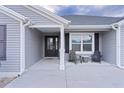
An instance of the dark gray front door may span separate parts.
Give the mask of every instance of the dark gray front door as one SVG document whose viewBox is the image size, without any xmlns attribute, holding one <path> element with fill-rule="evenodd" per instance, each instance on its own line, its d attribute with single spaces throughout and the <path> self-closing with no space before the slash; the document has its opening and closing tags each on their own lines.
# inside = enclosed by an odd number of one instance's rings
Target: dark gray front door
<svg viewBox="0 0 124 93">
<path fill-rule="evenodd" d="M 59 40 L 58 36 L 45 36 L 45 57 L 58 57 L 59 51 Z"/>
</svg>

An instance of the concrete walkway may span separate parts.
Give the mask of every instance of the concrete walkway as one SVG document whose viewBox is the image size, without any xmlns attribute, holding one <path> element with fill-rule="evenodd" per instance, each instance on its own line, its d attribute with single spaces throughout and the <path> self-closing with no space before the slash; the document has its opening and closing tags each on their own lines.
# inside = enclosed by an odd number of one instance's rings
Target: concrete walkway
<svg viewBox="0 0 124 93">
<path fill-rule="evenodd" d="M 66 70 L 64 71 L 60 71 L 59 68 L 59 61 L 57 60 L 49 60 L 45 59 L 47 60 L 42 60 L 31 67 L 20 77 L 16 79 L 6 86 L 8 88 L 66 88 L 64 87 L 73 88 L 85 88 L 83 87 L 90 88 L 88 87 L 95 88 L 108 88 L 112 87 L 115 88 L 120 87 L 124 87 L 124 70 L 117 68 L 109 64 L 105 63 L 100 64 L 96 63 L 87 63 L 79 64 L 81 63 L 74 65 L 76 64 L 70 63 L 66 64 Z"/>
</svg>

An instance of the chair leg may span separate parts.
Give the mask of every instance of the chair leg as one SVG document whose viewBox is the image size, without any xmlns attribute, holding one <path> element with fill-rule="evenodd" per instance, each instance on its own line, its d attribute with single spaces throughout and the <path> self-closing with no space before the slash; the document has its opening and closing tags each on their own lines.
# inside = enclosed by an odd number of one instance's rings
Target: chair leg
<svg viewBox="0 0 124 93">
<path fill-rule="evenodd" d="M 82 63 L 82 57 L 80 55 L 80 59 L 79 57 L 80 60 L 80 63 Z"/>
<path fill-rule="evenodd" d="M 77 63 L 75 59 L 74 63 L 76 64 Z"/>
</svg>

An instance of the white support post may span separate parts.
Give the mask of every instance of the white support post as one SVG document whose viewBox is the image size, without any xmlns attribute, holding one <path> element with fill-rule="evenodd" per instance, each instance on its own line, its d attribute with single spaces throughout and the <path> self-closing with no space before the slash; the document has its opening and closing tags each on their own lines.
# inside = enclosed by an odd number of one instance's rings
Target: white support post
<svg viewBox="0 0 124 93">
<path fill-rule="evenodd" d="M 116 31 L 116 58 L 117 66 L 120 67 L 121 67 L 120 62 L 120 58 L 121 60 L 120 55 L 120 45 L 121 47 L 120 43 L 121 45 L 120 38 L 121 34 L 120 33 L 120 25 L 119 25 L 117 30 Z"/>
<path fill-rule="evenodd" d="M 65 53 L 64 55 L 65 51 L 65 46 L 64 33 L 64 28 L 63 24 L 60 28 L 60 41 L 61 39 L 60 44 L 60 70 L 64 70 L 65 68 L 65 64 L 64 60 L 65 56 L 64 58 Z"/>
<path fill-rule="evenodd" d="M 22 21 L 20 24 L 20 74 L 19 72 L 20 76 L 25 70 L 25 29 Z"/>
</svg>

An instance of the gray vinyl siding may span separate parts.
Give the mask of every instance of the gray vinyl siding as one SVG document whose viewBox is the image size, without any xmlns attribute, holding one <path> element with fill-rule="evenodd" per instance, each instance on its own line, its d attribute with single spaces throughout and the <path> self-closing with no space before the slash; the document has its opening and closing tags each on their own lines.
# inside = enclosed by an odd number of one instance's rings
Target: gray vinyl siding
<svg viewBox="0 0 124 93">
<path fill-rule="evenodd" d="M 124 24 L 123 24 L 120 29 L 121 33 L 121 37 L 120 35 L 121 40 L 121 44 L 120 48 L 122 48 L 120 50 L 121 52 L 120 59 L 121 57 L 120 62 L 121 64 L 119 65 L 124 66 Z"/>
<path fill-rule="evenodd" d="M 26 65 L 25 63 L 26 67 L 27 68 L 31 66 L 31 65 L 39 61 L 43 56 L 43 37 L 41 32 L 35 29 L 32 29 L 26 28 L 26 36 L 25 34 L 26 38 L 25 41 L 26 39 L 25 46 L 26 48 L 25 49 L 26 53 L 25 51 L 26 55 L 25 56 L 26 58 Z"/>
<path fill-rule="evenodd" d="M 20 70 L 20 26 L 19 22 L 15 20 L 4 14 L 0 13 L 0 25 L 6 25 L 6 60 L 0 60 L 1 64 L 0 68 L 0 72 L 19 72 Z"/>
<path fill-rule="evenodd" d="M 58 24 L 56 23 L 41 15 L 37 13 L 36 13 L 33 11 L 27 8 L 22 5 L 7 5 L 5 6 L 25 16 L 26 17 L 28 17 L 34 24 L 47 25 L 51 25 Z"/>
<path fill-rule="evenodd" d="M 102 52 L 103 60 L 107 62 L 112 64 L 116 64 L 116 31 L 111 31 L 107 32 L 102 32 Z"/>
</svg>

